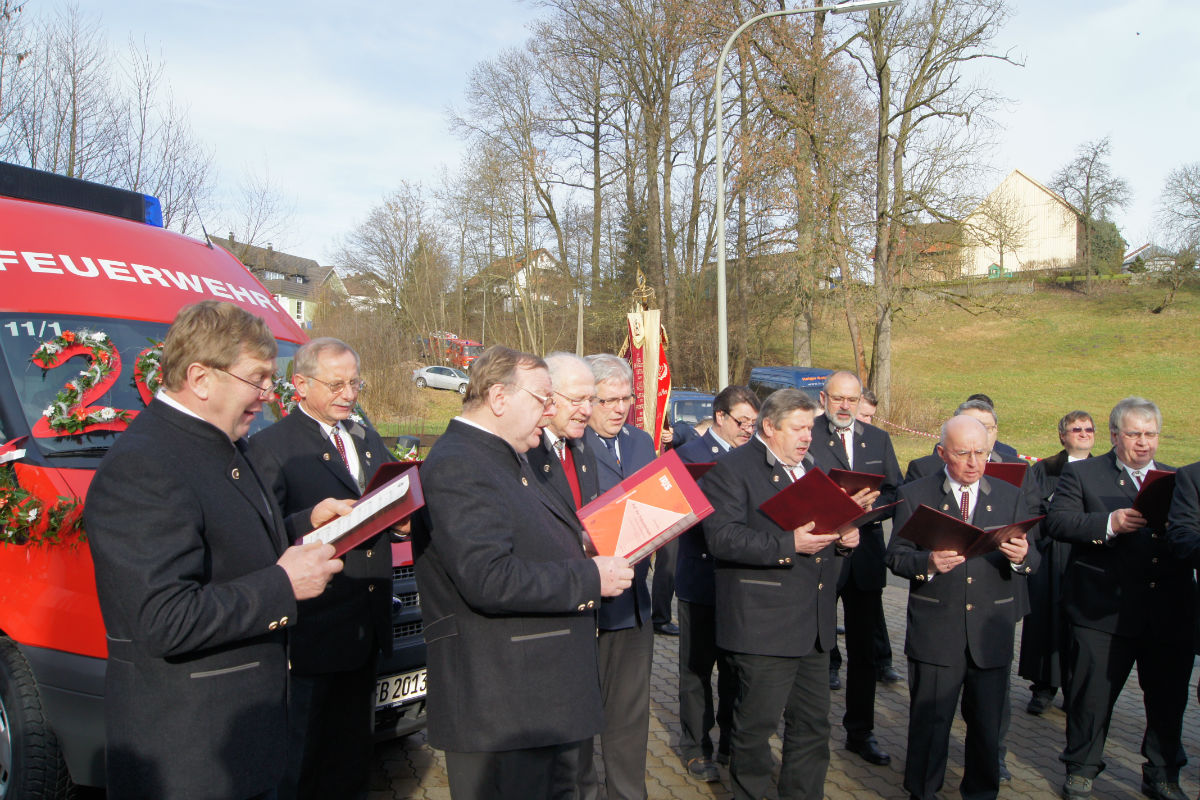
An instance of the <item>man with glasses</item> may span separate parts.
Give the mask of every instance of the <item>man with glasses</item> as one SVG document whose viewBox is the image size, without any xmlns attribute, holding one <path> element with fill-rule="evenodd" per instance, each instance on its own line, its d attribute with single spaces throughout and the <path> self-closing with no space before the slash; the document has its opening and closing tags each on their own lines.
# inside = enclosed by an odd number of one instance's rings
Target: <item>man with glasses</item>
<svg viewBox="0 0 1200 800">
<path fill-rule="evenodd" d="M 108 645 L 105 697 L 107 789 L 111 798 L 272 798 L 286 767 L 287 746 L 288 632 L 311 624 L 297 613 L 297 604 L 318 596 L 342 565 L 330 544 L 294 546 L 269 490 L 259 479 L 243 438 L 272 387 L 277 344 L 264 321 L 231 303 L 206 301 L 183 308 L 167 333 L 161 362 L 163 386 L 154 399 L 117 439 L 91 482 L 84 511 Z M 350 510 L 343 500 L 314 503 L 305 522 L 311 528 Z"/>
<path fill-rule="evenodd" d="M 649 718 L 649 685 L 653 648 L 651 597 L 646 581 L 651 559 L 647 558 L 636 564 L 633 585 L 619 596 L 603 600 L 598 617 L 599 635 L 597 642 L 604 707 L 604 728 L 599 738 L 605 767 L 605 791 L 601 791 L 590 748 L 584 752 L 581 773 L 581 796 L 586 800 L 604 796 L 611 800 L 638 800 L 647 796 L 645 779 Z M 598 489 L 601 494 L 652 461 L 656 456 L 652 438 L 644 431 L 626 422 L 633 400 L 633 374 L 628 362 L 612 354 L 595 354 L 585 358 L 595 378 L 595 395 L 585 441 L 597 460 Z"/>
<path fill-rule="evenodd" d="M 891 757 L 878 746 L 874 733 L 875 686 L 878 675 L 875 644 L 880 628 L 886 627 L 881 594 L 886 583 L 885 548 L 881 521 L 860 529 L 860 542 L 839 580 L 839 595 L 844 608 L 847 654 L 846 709 L 843 719 L 846 736 L 846 749 L 874 765 L 888 765 Z M 900 470 L 889 435 L 880 429 L 856 420 L 856 414 L 862 394 L 861 382 L 852 372 L 839 371 L 828 377 L 820 396 L 825 414 L 816 423 L 810 452 L 816 464 L 824 470 L 840 469 L 882 475 L 884 479 L 877 492 L 862 491 L 853 497 L 864 509 L 893 502 L 901 481 Z M 831 665 L 831 679 L 837 675 L 837 667 Z"/>
<path fill-rule="evenodd" d="M 578 509 L 598 496 L 596 458 L 584 439 L 592 409 L 592 398 L 595 392 L 595 382 L 590 368 L 580 357 L 564 352 L 555 352 L 546 356 L 545 360 L 550 374 L 554 400 L 554 413 L 544 428 L 542 441 L 527 454 L 530 463 L 544 486 L 572 509 Z"/>
<path fill-rule="evenodd" d="M 886 556 L 888 569 L 909 582 L 906 644 L 910 697 L 907 750 L 903 785 L 911 799 L 934 800 L 944 781 L 950 732 L 959 698 L 966 727 L 964 771 L 960 787 L 964 800 L 996 799 L 1000 783 L 1000 752 L 1016 624 L 1028 610 L 1026 577 L 1037 568 L 1038 554 L 1025 537 L 1015 537 L 1001 544 L 998 550 L 968 560 L 953 550 L 930 551 L 897 534 L 922 504 L 960 518 L 981 529 L 1024 520 L 1028 516 L 1020 490 L 1006 482 L 985 477 L 984 470 L 990 448 L 987 429 L 981 421 L 965 414 L 953 417 L 943 425 L 938 450 L 944 471 L 903 485 Z"/>
<path fill-rule="evenodd" d="M 413 525 L 416 576 L 421 595 L 428 653 L 428 742 L 445 752 L 450 793 L 457 800 L 533 800 L 575 796 L 580 757 L 602 725 L 600 678 L 597 668 L 595 611 L 603 598 L 618 595 L 629 587 L 634 572 L 622 558 L 584 555 L 581 524 L 570 506 L 543 489 L 525 454 L 539 443 L 558 402 L 544 360 L 529 354 L 494 345 L 473 363 L 461 415 L 452 420 L 420 468 L 426 503 Z"/>
<path fill-rule="evenodd" d="M 987 461 L 1025 463 L 1010 447 L 1011 454 L 996 449 L 998 434 L 998 416 L 993 406 L 984 399 L 969 399 L 958 406 L 954 414 L 972 416 L 984 425 L 987 435 Z M 933 454 L 912 460 L 909 464 L 904 477 L 905 483 L 933 474 L 940 473 L 944 467 L 944 463 L 935 449 Z"/>
<path fill-rule="evenodd" d="M 715 760 L 724 764 L 729 762 L 732 732 L 732 708 L 737 686 L 732 664 L 716 644 L 715 617 L 715 592 L 713 560 L 707 549 L 702 527 L 698 525 L 679 536 L 675 589 L 678 600 L 679 628 L 679 714 L 681 727 L 679 748 L 689 774 L 701 780 L 715 782 L 721 777 L 714 760 L 713 743 L 709 733 L 715 723 L 720 731 Z M 676 452 L 685 463 L 714 462 L 730 451 L 747 443 L 753 437 L 759 409 L 759 399 L 747 386 L 728 386 L 713 399 L 713 425 L 701 436 L 680 447 Z M 718 666 L 717 699 L 714 712 L 712 673 L 714 665 Z"/>
<path fill-rule="evenodd" d="M 299 604 L 299 614 L 306 624 L 297 628 L 291 640 L 290 762 L 288 772 L 280 788 L 280 798 L 365 797 L 370 766 L 377 658 L 391 652 L 391 546 L 387 532 L 365 541 L 344 555 L 345 569 L 321 596 Z M 289 531 L 294 538 L 309 532 L 305 524 L 309 509 L 324 496 L 356 501 L 381 464 L 393 460 L 378 433 L 365 422 L 351 418 L 363 388 L 358 353 L 338 339 L 323 337 L 304 344 L 295 354 L 292 379 L 299 405 L 289 415 L 250 438 L 250 455 L 288 520 Z"/>
<path fill-rule="evenodd" d="M 1071 545 L 1062 601 L 1071 624 L 1071 659 L 1068 666 L 1066 747 L 1059 758 L 1066 764 L 1065 798 L 1089 798 L 1095 777 L 1104 769 L 1103 751 L 1115 702 L 1135 663 L 1143 692 L 1146 716 L 1141 791 L 1150 798 L 1184 800 L 1177 778 L 1186 758 L 1181 741 L 1183 715 L 1188 699 L 1188 681 L 1192 670 L 1196 588 L 1191 564 L 1172 555 L 1163 528 L 1153 527 L 1132 505 L 1148 470 L 1174 469 L 1154 460 L 1161 430 L 1162 414 L 1154 403 L 1139 397 L 1126 397 L 1113 408 L 1109 420 L 1111 450 L 1102 456 L 1068 464 L 1060 476 L 1045 524 L 1049 535 Z"/>
<path fill-rule="evenodd" d="M 1069 653 L 1068 622 L 1060 599 L 1071 548 L 1069 544 L 1044 536 L 1036 541 L 1042 557 L 1040 568 L 1029 580 L 1031 611 L 1023 623 L 1018 675 L 1031 681 L 1031 698 L 1026 708 L 1027 713 L 1040 715 L 1049 708 L 1059 687 L 1066 686 L 1065 671 Z M 1022 489 L 1031 513 L 1044 516 L 1048 511 L 1059 479 L 1066 465 L 1090 457 L 1095 440 L 1094 422 L 1088 411 L 1076 410 L 1065 415 L 1058 423 L 1058 433 L 1063 449 L 1053 456 L 1038 461 L 1027 471 Z"/>
</svg>

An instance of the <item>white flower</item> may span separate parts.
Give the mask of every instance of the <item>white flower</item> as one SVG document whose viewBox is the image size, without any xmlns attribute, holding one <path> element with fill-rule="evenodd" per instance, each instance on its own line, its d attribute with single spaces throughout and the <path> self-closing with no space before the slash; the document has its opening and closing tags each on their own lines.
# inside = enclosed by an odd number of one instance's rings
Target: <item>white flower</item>
<svg viewBox="0 0 1200 800">
<path fill-rule="evenodd" d="M 94 341 L 103 342 L 108 338 L 104 332 L 96 332 L 92 334 L 90 338 Z"/>
<path fill-rule="evenodd" d="M 106 422 L 115 419 L 116 415 L 115 409 L 111 407 L 104 407 L 97 414 L 98 420 Z"/>
<path fill-rule="evenodd" d="M 52 417 L 55 411 L 55 406 L 51 405 L 44 410 L 42 415 L 48 419 Z"/>
<path fill-rule="evenodd" d="M 39 509 L 33 507 L 28 513 L 27 519 L 31 524 L 37 517 Z"/>
<path fill-rule="evenodd" d="M 364 422 L 364 418 L 360 415 L 352 412 L 349 416 L 350 419 L 357 423 L 361 424 Z"/>
</svg>

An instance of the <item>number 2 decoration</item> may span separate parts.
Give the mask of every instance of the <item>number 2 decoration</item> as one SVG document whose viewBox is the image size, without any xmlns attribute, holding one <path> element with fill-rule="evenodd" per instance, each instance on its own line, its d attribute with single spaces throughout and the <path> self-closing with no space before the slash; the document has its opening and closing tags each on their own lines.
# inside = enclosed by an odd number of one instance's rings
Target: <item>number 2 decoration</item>
<svg viewBox="0 0 1200 800">
<path fill-rule="evenodd" d="M 60 336 L 42 343 L 34 353 L 31 360 L 34 364 L 47 370 L 59 367 L 75 356 L 84 355 L 88 360 L 88 366 L 64 386 L 33 427 L 33 436 L 40 438 L 76 435 L 93 431 L 123 431 L 137 412 L 104 406 L 89 405 L 108 391 L 118 378 L 121 365 L 120 354 L 104 332 L 64 331 Z"/>
</svg>

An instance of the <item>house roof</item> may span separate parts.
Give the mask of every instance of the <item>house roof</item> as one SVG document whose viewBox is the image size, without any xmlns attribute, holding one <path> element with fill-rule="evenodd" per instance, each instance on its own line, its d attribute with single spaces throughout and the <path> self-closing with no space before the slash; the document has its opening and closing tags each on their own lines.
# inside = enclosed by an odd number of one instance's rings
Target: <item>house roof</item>
<svg viewBox="0 0 1200 800">
<path fill-rule="evenodd" d="M 493 261 L 486 267 L 467 280 L 466 287 L 476 287 L 486 282 L 506 281 L 519 273 L 526 266 L 526 260 L 524 256 L 506 256 Z M 558 267 L 557 259 L 545 248 L 537 248 L 529 253 L 529 261 L 536 265 L 543 257 L 550 261 L 554 268 Z"/>
<path fill-rule="evenodd" d="M 234 239 L 211 236 L 211 240 L 235 256 L 274 294 L 300 299 L 309 299 L 328 282 L 341 284 L 332 266 L 322 266 L 316 260 L 275 250 L 270 244 L 266 248 L 238 242 Z M 282 274 L 283 278 L 266 278 L 268 272 Z"/>
<path fill-rule="evenodd" d="M 1014 174 L 1018 175 L 1048 195 L 1057 202 L 1079 217 L 1083 216 L 1081 212 L 1064 198 L 1028 175 L 1019 169 L 1014 169 L 1008 177 Z"/>
</svg>

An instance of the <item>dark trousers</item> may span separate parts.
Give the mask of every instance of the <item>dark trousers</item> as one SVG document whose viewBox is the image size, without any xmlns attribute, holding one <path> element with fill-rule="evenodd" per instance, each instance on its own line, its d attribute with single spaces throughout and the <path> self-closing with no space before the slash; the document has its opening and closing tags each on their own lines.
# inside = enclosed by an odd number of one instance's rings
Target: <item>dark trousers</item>
<svg viewBox="0 0 1200 800">
<path fill-rule="evenodd" d="M 829 720 L 830 692 L 828 685 L 829 656 L 827 652 L 814 651 L 803 657 L 778 657 L 732 653 L 728 656 L 734 664 L 739 686 L 733 713 L 734 727 L 730 770 L 734 797 L 740 800 L 760 800 L 768 793 L 774 765 L 768 738 L 777 730 L 781 713 L 785 722 L 778 793 L 779 800 L 820 800 L 824 795 L 824 786 L 829 760 L 829 742 L 831 727 Z"/>
<path fill-rule="evenodd" d="M 876 639 L 879 628 L 886 629 L 882 603 L 882 590 L 864 590 L 857 587 L 851 579 L 841 591 L 844 613 L 845 641 L 847 652 L 846 709 L 843 720 L 847 741 L 856 744 L 864 743 L 873 737 L 875 696 L 877 673 Z"/>
<path fill-rule="evenodd" d="M 659 549 L 655 554 L 653 575 L 651 587 L 652 613 L 652 623 L 657 626 L 672 623 L 672 604 L 675 584 L 674 579 L 679 543 L 677 538 Z"/>
<path fill-rule="evenodd" d="M 913 799 L 933 800 L 944 782 L 950 733 L 961 692 L 961 711 L 966 727 L 963 777 L 960 787 L 964 800 L 990 800 L 997 797 L 999 789 L 999 763 L 998 754 L 1001 732 L 1001 718 L 1009 684 L 1009 666 L 984 669 L 973 665 L 968 656 L 962 664 L 947 667 L 909 659 L 910 706 L 908 732 L 908 745 L 903 785 Z"/>
<path fill-rule="evenodd" d="M 580 742 L 499 752 L 445 752 L 449 789 L 454 800 L 573 800 L 576 796 L 576 781 L 580 754 L 584 748 L 591 749 L 591 739 Z"/>
<path fill-rule="evenodd" d="M 579 785 L 581 799 L 592 800 L 604 796 L 611 800 L 645 800 L 647 793 L 645 782 L 649 719 L 649 684 L 653 650 L 653 631 L 650 624 L 644 623 L 635 627 L 612 631 L 600 630 L 597 641 L 598 658 L 604 714 L 604 728 L 599 737 L 605 769 L 605 793 L 601 793 L 591 741 L 586 743 L 579 759 Z"/>
<path fill-rule="evenodd" d="M 287 769 L 279 787 L 279 800 L 330 798 L 366 798 L 373 743 L 374 688 L 376 678 L 376 660 L 373 656 L 366 664 L 355 670 L 310 676 L 293 674 L 290 679 L 289 718 L 289 753 Z"/>
<path fill-rule="evenodd" d="M 678 600 L 679 632 L 679 681 L 680 751 L 685 762 L 695 758 L 712 759 L 714 750 L 710 732 L 715 722 L 719 729 L 718 752 L 729 754 L 732 728 L 732 708 L 737 689 L 733 666 L 725 653 L 717 648 L 715 637 L 715 612 L 714 607 Z M 715 715 L 711 675 L 715 664 L 718 670 L 716 711 Z"/>
<path fill-rule="evenodd" d="M 1189 692 L 1188 684 L 1195 659 L 1189 642 L 1169 643 L 1142 638 L 1122 637 L 1087 628 L 1072 625 L 1067 694 L 1067 745 L 1060 758 L 1067 764 L 1067 774 L 1093 778 L 1104 769 L 1103 750 L 1110 726 L 1114 705 L 1135 663 L 1144 700 L 1147 724 L 1141 750 L 1144 759 L 1143 775 L 1149 782 L 1176 781 L 1186 758 L 1181 742 L 1182 723 Z"/>
<path fill-rule="evenodd" d="M 873 650 L 877 670 L 887 666 L 893 666 L 893 656 L 888 629 L 881 610 L 881 619 L 874 633 Z M 831 671 L 836 671 L 840 669 L 843 659 L 839 648 L 835 645 L 830 654 Z M 882 589 L 879 596 L 882 597 Z"/>
</svg>

